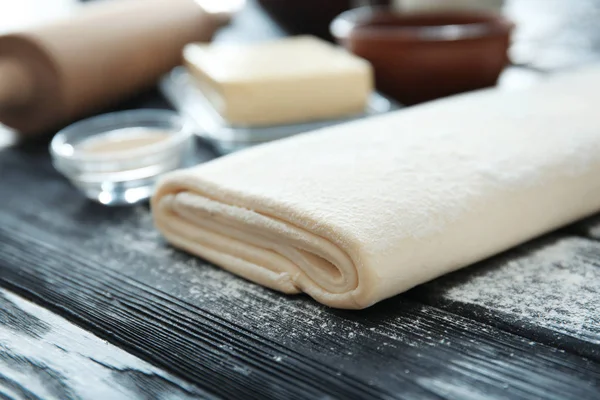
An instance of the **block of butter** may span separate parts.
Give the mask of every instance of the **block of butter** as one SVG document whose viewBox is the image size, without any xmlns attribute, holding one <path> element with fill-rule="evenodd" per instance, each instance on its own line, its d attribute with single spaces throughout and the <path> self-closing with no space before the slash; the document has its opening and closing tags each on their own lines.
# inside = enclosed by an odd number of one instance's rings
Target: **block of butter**
<svg viewBox="0 0 600 400">
<path fill-rule="evenodd" d="M 297 123 L 344 117 L 364 112 L 369 96 L 373 89 L 373 75 L 371 66 L 367 61 L 351 54 L 339 47 L 311 36 L 299 36 L 255 44 L 189 44 L 184 50 L 184 62 L 197 84 L 219 113 L 229 124 L 239 126 L 267 126 Z"/>
</svg>

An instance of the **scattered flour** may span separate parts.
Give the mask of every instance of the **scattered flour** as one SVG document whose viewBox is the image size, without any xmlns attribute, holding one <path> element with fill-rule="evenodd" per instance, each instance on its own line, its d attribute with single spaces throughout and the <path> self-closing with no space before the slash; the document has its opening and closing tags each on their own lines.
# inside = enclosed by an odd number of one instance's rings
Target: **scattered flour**
<svg viewBox="0 0 600 400">
<path fill-rule="evenodd" d="M 477 270 L 470 269 L 460 273 L 460 283 L 450 280 L 443 297 L 453 301 L 483 306 L 488 309 L 511 316 L 517 321 L 527 321 L 569 335 L 575 336 L 594 343 L 600 343 L 600 314 L 596 306 L 600 303 L 600 265 L 597 265 L 598 251 L 597 243 L 579 238 L 566 238 L 552 242 L 548 242 L 531 253 L 518 258 L 496 262 L 488 266 L 482 266 Z"/>
<path fill-rule="evenodd" d="M 132 277 L 173 295 L 266 337 L 279 338 L 288 341 L 308 340 L 315 343 L 329 343 L 328 337 L 346 336 L 346 345 L 359 342 L 360 335 L 373 335 L 389 339 L 379 342 L 379 349 L 407 345 L 413 348 L 428 346 L 453 346 L 433 333 L 430 327 L 416 316 L 409 326 L 405 316 L 391 315 L 384 324 L 366 327 L 360 318 L 331 318 L 331 312 L 327 307 L 306 300 L 304 296 L 285 296 L 235 276 L 198 258 L 188 256 L 170 247 L 153 227 L 151 215 L 146 207 L 136 207 L 120 224 L 108 223 L 99 226 L 88 244 L 98 250 L 104 263 Z M 523 257 L 506 261 L 492 267 L 468 270 L 462 283 L 446 287 L 445 297 L 451 300 L 482 305 L 487 308 L 513 316 L 518 321 L 530 321 L 560 332 L 600 343 L 600 322 L 594 310 L 600 299 L 600 268 L 592 266 L 593 255 L 584 263 L 581 258 L 595 248 L 587 240 L 574 238 L 550 243 Z"/>
</svg>

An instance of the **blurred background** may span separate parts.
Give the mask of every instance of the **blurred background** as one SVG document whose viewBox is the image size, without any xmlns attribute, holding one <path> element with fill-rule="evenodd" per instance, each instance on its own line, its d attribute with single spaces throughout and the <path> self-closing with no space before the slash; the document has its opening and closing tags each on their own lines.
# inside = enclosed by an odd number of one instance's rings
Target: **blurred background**
<svg viewBox="0 0 600 400">
<path fill-rule="evenodd" d="M 241 10 L 233 16 L 231 22 L 218 30 L 213 38 L 216 43 L 234 43 L 257 42 L 289 35 L 309 34 L 344 45 L 347 49 L 370 61 L 375 67 L 377 86 L 379 90 L 401 104 L 408 105 L 464 91 L 496 84 L 504 88 L 521 87 L 537 80 L 543 75 L 595 62 L 600 56 L 600 0 L 327 0 L 228 0 L 197 0 L 206 7 L 222 7 L 226 4 L 246 3 Z M 500 73 L 490 63 L 493 58 L 503 56 L 503 49 L 492 50 L 491 43 L 486 54 L 484 45 L 480 46 L 481 55 L 475 64 L 465 63 L 458 65 L 465 70 L 461 75 L 444 75 L 445 69 L 459 68 L 445 65 L 450 58 L 442 56 L 443 49 L 429 49 L 427 54 L 413 54 L 404 50 L 401 60 L 379 59 L 373 54 L 372 43 L 368 41 L 360 42 L 358 32 L 352 39 L 334 38 L 331 28 L 332 21 L 349 9 L 364 7 L 389 7 L 404 13 L 442 10 L 483 11 L 499 15 L 514 24 L 507 52 L 507 60 L 499 59 Z M 74 14 L 84 2 L 75 0 L 0 0 L 0 34 L 26 29 Z M 129 105 L 119 104 L 112 108 L 134 108 L 160 102 L 157 88 L 147 92 L 135 92 L 145 100 Z M 427 90 L 414 75 L 401 76 L 404 69 L 425 70 L 423 75 L 435 77 Z M 16 135 L 0 125 L 0 146 L 12 143 Z M 475 72 L 489 67 L 488 77 L 481 76 L 479 82 L 467 81 L 475 79 L 469 68 Z M 402 51 L 394 42 L 389 51 L 382 44 L 382 52 Z M 425 66 L 424 58 L 438 57 L 438 61 L 431 61 Z M 404 93 L 410 85 L 416 86 L 412 92 Z M 459 50 L 453 50 L 455 58 L 460 58 Z M 449 81 L 456 83 L 453 87 L 448 86 Z M 97 2 L 120 0 L 93 0 Z M 408 66 L 406 59 L 414 63 Z M 99 108 L 94 113 L 106 110 Z M 408 23 L 396 21 L 392 24 Z M 352 21 L 352 15 L 345 22 Z M 503 46 L 499 41 L 495 46 Z"/>
<path fill-rule="evenodd" d="M 598 58 L 600 54 L 600 0 L 504 0 L 503 12 L 517 24 L 517 30 L 514 35 L 511 55 L 516 62 L 529 63 L 540 68 L 561 68 Z M 311 32 L 329 38 L 329 22 L 339 13 L 355 6 L 370 4 L 385 4 L 390 2 L 385 0 L 331 0 L 327 1 L 313 0 L 247 0 L 247 6 L 252 12 L 240 14 L 236 23 L 243 24 L 255 18 L 264 9 L 277 19 L 279 23 L 293 33 L 302 33 Z M 75 0 L 0 0 L 0 32 L 5 32 L 58 18 L 73 12 L 81 1 Z M 259 40 L 273 35 L 271 24 L 261 26 L 257 20 L 255 33 L 235 40 Z M 401 4 L 403 0 L 390 0 Z M 421 4 L 429 0 L 420 0 Z"/>
</svg>

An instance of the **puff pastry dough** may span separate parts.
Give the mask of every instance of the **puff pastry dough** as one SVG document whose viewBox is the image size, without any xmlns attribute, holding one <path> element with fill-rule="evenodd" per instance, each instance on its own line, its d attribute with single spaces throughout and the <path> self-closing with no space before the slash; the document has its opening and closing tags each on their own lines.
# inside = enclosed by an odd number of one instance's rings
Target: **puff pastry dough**
<svg viewBox="0 0 600 400">
<path fill-rule="evenodd" d="M 170 243 L 252 281 L 286 293 L 304 292 L 330 307 L 361 309 L 429 280 L 492 255 L 600 210 L 600 69 L 593 68 L 557 77 L 525 90 L 509 92 L 493 89 L 452 97 L 389 114 L 333 127 L 247 150 L 186 170 L 177 171 L 163 178 L 151 202 L 156 225 Z"/>
</svg>

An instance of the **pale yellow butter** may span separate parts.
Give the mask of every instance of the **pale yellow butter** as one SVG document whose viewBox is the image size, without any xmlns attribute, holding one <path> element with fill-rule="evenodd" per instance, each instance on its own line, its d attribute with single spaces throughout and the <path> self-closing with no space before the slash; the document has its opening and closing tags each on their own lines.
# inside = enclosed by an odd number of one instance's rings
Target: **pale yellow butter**
<svg viewBox="0 0 600 400">
<path fill-rule="evenodd" d="M 264 43 L 240 45 L 220 45 L 190 44 L 184 50 L 185 64 L 205 94 L 225 120 L 234 125 L 259 126 L 304 122 L 347 116 L 363 112 L 373 88 L 373 75 L 371 66 L 367 61 L 351 54 L 339 47 L 311 36 L 298 36 Z"/>
</svg>

